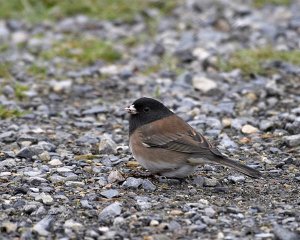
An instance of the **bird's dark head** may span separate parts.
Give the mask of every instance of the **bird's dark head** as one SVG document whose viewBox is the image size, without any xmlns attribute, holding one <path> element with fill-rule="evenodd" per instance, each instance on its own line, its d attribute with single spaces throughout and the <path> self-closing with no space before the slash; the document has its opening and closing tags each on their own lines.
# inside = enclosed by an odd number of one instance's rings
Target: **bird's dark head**
<svg viewBox="0 0 300 240">
<path fill-rule="evenodd" d="M 163 118 L 171 115 L 175 113 L 171 111 L 165 106 L 160 102 L 154 99 L 150 98 L 142 97 L 144 98 L 140 98 L 133 102 L 133 104 L 124 109 L 129 113 L 130 113 L 129 126 L 129 134 L 133 133 L 135 129 L 141 126 Z"/>
</svg>

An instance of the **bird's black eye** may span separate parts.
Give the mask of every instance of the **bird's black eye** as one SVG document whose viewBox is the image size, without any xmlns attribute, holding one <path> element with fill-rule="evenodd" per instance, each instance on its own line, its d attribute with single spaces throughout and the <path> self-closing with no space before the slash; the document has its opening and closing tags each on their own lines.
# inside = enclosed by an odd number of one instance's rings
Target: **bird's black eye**
<svg viewBox="0 0 300 240">
<path fill-rule="evenodd" d="M 150 108 L 148 107 L 146 107 L 142 110 L 145 112 L 149 112 L 150 110 Z"/>
</svg>

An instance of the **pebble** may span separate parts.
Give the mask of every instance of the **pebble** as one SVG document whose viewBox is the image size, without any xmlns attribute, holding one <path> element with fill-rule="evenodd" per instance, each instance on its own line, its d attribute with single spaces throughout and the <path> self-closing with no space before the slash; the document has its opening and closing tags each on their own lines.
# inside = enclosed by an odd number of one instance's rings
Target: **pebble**
<svg viewBox="0 0 300 240">
<path fill-rule="evenodd" d="M 100 192 L 101 195 L 109 199 L 116 197 L 120 196 L 119 195 L 119 191 L 114 189 L 111 189 L 107 190 Z"/>
<path fill-rule="evenodd" d="M 51 196 L 51 195 L 44 193 L 42 193 L 40 194 L 35 197 L 35 201 L 40 201 L 46 205 L 50 205 L 54 203 L 54 201 L 52 197 Z"/>
<path fill-rule="evenodd" d="M 257 133 L 259 130 L 255 127 L 251 125 L 247 124 L 243 126 L 241 130 L 242 132 L 242 133 L 246 134 L 250 134 Z"/>
<path fill-rule="evenodd" d="M 283 137 L 284 140 L 286 144 L 290 147 L 295 147 L 300 145 L 300 134 L 296 135 L 287 136 Z"/>
<path fill-rule="evenodd" d="M 33 227 L 33 231 L 37 232 L 39 235 L 44 236 L 49 236 L 50 232 L 49 231 L 51 224 L 53 221 L 53 217 L 51 216 L 47 216 L 45 217 L 34 225 Z"/>
<path fill-rule="evenodd" d="M 243 176 L 228 176 L 228 180 L 234 183 L 238 183 L 245 182 L 245 177 Z"/>
<path fill-rule="evenodd" d="M 116 154 L 117 152 L 117 146 L 116 144 L 110 137 L 106 136 L 102 138 L 101 139 L 101 140 L 99 144 L 99 153 L 102 154 Z"/>
<path fill-rule="evenodd" d="M 267 120 L 262 120 L 259 124 L 259 129 L 263 131 L 266 131 L 272 129 L 274 127 L 275 123 L 271 121 Z"/>
<path fill-rule="evenodd" d="M 65 184 L 66 186 L 71 187 L 84 187 L 85 185 L 85 183 L 84 182 L 74 181 L 66 181 Z"/>
<path fill-rule="evenodd" d="M 63 164 L 59 159 L 53 159 L 47 163 L 50 165 L 53 166 L 59 166 Z"/>
<path fill-rule="evenodd" d="M 113 172 L 112 170 L 108 176 L 108 179 L 107 179 L 109 183 L 119 182 L 123 182 L 125 179 L 121 173 L 117 170 L 113 170 Z"/>
<path fill-rule="evenodd" d="M 205 215 L 207 215 L 209 217 L 214 217 L 216 215 L 216 211 L 211 207 L 206 208 L 204 209 Z"/>
<path fill-rule="evenodd" d="M 300 234 L 298 234 L 295 232 L 293 232 L 285 228 L 280 225 L 275 223 L 274 225 L 273 223 L 273 231 L 275 235 L 278 240 L 295 240 L 300 239 Z"/>
<path fill-rule="evenodd" d="M 206 178 L 205 176 L 204 181 L 204 186 L 209 187 L 213 187 L 217 186 L 218 182 L 216 178 Z"/>
<path fill-rule="evenodd" d="M 217 88 L 217 84 L 212 80 L 208 78 L 201 76 L 194 76 L 192 80 L 193 86 L 194 88 L 203 92 L 206 93 L 212 90 Z"/>
<path fill-rule="evenodd" d="M 8 233 L 15 232 L 17 229 L 17 224 L 9 221 L 5 221 L 1 223 L 1 231 L 4 232 Z"/>
<path fill-rule="evenodd" d="M 127 178 L 125 182 L 121 185 L 125 188 L 129 188 L 136 189 L 142 185 L 143 183 L 143 179 L 131 177 L 130 177 L 128 178 Z"/>
<path fill-rule="evenodd" d="M 51 158 L 49 152 L 46 151 L 42 152 L 40 155 L 39 153 L 39 158 L 43 161 L 47 161 L 47 162 L 51 160 Z"/>
<path fill-rule="evenodd" d="M 76 220 L 70 219 L 66 221 L 65 220 L 64 226 L 63 224 L 64 228 L 70 228 L 77 232 L 83 230 L 84 228 L 83 224 L 80 223 L 75 221 Z"/>
<path fill-rule="evenodd" d="M 121 204 L 122 203 L 116 202 L 113 203 L 103 209 L 99 215 L 99 220 L 106 223 L 112 220 L 117 216 L 121 214 L 121 209 L 122 211 Z"/>
<path fill-rule="evenodd" d="M 149 191 L 155 191 L 156 189 L 156 187 L 150 180 L 146 179 L 144 180 L 143 180 L 142 184 L 142 188 Z"/>
</svg>

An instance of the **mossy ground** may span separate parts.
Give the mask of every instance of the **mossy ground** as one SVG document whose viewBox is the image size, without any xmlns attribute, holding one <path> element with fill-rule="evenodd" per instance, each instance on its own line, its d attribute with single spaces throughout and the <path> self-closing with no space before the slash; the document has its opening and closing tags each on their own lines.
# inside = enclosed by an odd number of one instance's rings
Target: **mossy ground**
<svg viewBox="0 0 300 240">
<path fill-rule="evenodd" d="M 296 65 L 300 65 L 300 51 L 278 51 L 271 47 L 264 47 L 266 48 L 250 49 L 243 49 L 235 52 L 230 56 L 228 60 L 225 60 L 220 58 L 218 63 L 218 67 L 223 71 L 231 71 L 235 69 L 241 69 L 244 75 L 255 74 L 262 75 L 266 75 L 270 71 L 276 71 L 276 69 L 266 69 L 264 66 L 265 63 L 273 61 L 281 61 Z"/>
<path fill-rule="evenodd" d="M 292 0 L 253 0 L 253 6 L 257 8 L 260 8 L 266 5 L 290 5 L 292 2 Z"/>
<path fill-rule="evenodd" d="M 61 1 L 59 0 L 0 0 L 0 18 L 20 18 L 25 19 L 31 22 L 37 22 L 46 19 L 53 20 L 57 20 L 67 16 L 71 16 L 79 14 L 83 14 L 97 19 L 114 20 L 120 20 L 129 22 L 133 21 L 136 15 L 143 13 L 146 9 L 153 8 L 157 9 L 162 14 L 167 14 L 178 4 L 178 0 L 171 1 L 131 0 L 133 1 L 121 0 L 88 0 L 84 1 L 68 0 Z"/>
</svg>

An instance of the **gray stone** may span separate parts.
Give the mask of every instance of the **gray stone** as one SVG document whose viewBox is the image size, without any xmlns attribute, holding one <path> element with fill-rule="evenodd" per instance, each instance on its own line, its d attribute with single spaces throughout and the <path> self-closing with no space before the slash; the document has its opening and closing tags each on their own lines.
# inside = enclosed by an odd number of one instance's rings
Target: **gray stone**
<svg viewBox="0 0 300 240">
<path fill-rule="evenodd" d="M 201 176 L 196 176 L 193 180 L 193 182 L 192 183 L 197 186 L 199 187 L 203 187 L 205 180 L 205 178 Z"/>
<path fill-rule="evenodd" d="M 290 147 L 295 147 L 300 145 L 300 134 L 298 134 L 296 135 L 287 136 L 283 137 L 283 138 L 286 144 Z"/>
<path fill-rule="evenodd" d="M 114 219 L 115 217 L 120 215 L 121 213 L 122 208 L 121 207 L 121 203 L 117 202 L 115 202 L 111 204 L 103 209 L 99 215 L 99 221 L 107 223 Z"/>
<path fill-rule="evenodd" d="M 48 236 L 50 234 L 49 230 L 51 226 L 52 220 L 53 222 L 53 217 L 51 216 L 47 216 L 41 220 L 34 225 L 33 227 L 33 231 L 37 232 L 39 235 L 44 236 Z"/>
<path fill-rule="evenodd" d="M 245 177 L 243 176 L 228 176 L 228 180 L 229 180 L 234 183 L 245 182 Z"/>
<path fill-rule="evenodd" d="M 15 232 L 17 229 L 17 224 L 9 221 L 5 221 L 1 223 L 1 231 L 7 233 Z"/>
<path fill-rule="evenodd" d="M 125 179 L 122 175 L 118 170 L 114 170 L 112 171 L 111 171 L 109 175 L 107 181 L 108 179 L 108 183 L 119 182 L 123 182 Z"/>
<path fill-rule="evenodd" d="M 146 179 L 144 181 L 143 179 L 142 185 L 143 189 L 150 191 L 155 191 L 156 189 L 156 187 L 150 180 Z"/>
<path fill-rule="evenodd" d="M 119 195 L 119 194 L 118 190 L 112 189 L 108 189 L 110 190 L 107 190 L 100 192 L 101 195 L 109 199 L 111 198 L 118 197 Z"/>
<path fill-rule="evenodd" d="M 205 215 L 209 216 L 207 217 L 211 217 L 215 216 L 216 212 L 212 207 L 209 207 L 204 209 Z"/>
<path fill-rule="evenodd" d="M 262 120 L 259 124 L 259 126 L 260 130 L 265 131 L 269 130 L 273 128 L 275 123 L 271 121 L 267 120 Z"/>
<path fill-rule="evenodd" d="M 71 187 L 84 187 L 85 185 L 85 183 L 84 182 L 76 181 L 66 181 L 65 184 L 66 186 Z"/>
<path fill-rule="evenodd" d="M 115 142 L 107 135 L 105 135 L 101 140 L 99 146 L 99 153 L 102 154 L 116 154 L 117 152 L 117 146 Z"/>
<path fill-rule="evenodd" d="M 43 150 L 40 146 L 36 145 L 35 146 L 31 146 L 22 148 L 16 155 L 18 157 L 23 158 L 30 159 L 34 156 L 41 154 L 43 151 Z"/>
<path fill-rule="evenodd" d="M 138 205 L 141 210 L 150 209 L 151 207 L 151 203 L 148 201 L 150 201 L 149 197 L 143 196 L 138 196 L 134 199 L 136 199 Z"/>
<path fill-rule="evenodd" d="M 66 221 L 65 220 L 64 227 L 65 228 L 70 228 L 74 230 L 76 232 L 83 230 L 84 227 L 83 224 L 80 223 L 75 221 L 76 220 L 70 219 Z"/>
<path fill-rule="evenodd" d="M 201 76 L 194 76 L 192 80 L 193 86 L 196 89 L 201 91 L 205 93 L 209 92 L 209 91 L 217 88 L 217 84 L 212 80 L 208 78 Z"/>
<path fill-rule="evenodd" d="M 83 199 L 81 200 L 80 200 L 82 207 L 86 208 L 91 209 L 93 208 L 91 204 L 90 206 L 90 202 L 89 204 L 88 200 Z"/>
<path fill-rule="evenodd" d="M 210 187 L 214 187 L 217 186 L 218 182 L 216 178 L 206 178 L 205 176 L 204 186 Z"/>
<path fill-rule="evenodd" d="M 15 141 L 16 137 L 15 136 L 15 132 L 13 131 L 6 131 L 8 132 L 4 132 L 0 134 L 0 140 L 4 142 L 10 142 Z"/>
<path fill-rule="evenodd" d="M 49 194 L 42 193 L 38 195 L 35 197 L 36 202 L 37 201 L 40 201 L 44 203 L 45 205 L 49 205 L 53 204 L 54 200 L 53 199 Z"/>
<path fill-rule="evenodd" d="M 105 113 L 109 111 L 108 110 L 105 106 L 93 106 L 93 107 L 89 109 L 82 112 L 83 115 L 92 115 L 101 113 Z"/>
<path fill-rule="evenodd" d="M 220 144 L 221 145 L 226 148 L 237 148 L 238 146 L 235 142 L 230 139 L 226 133 L 223 133 L 221 136 L 222 141 L 221 139 Z"/>
<path fill-rule="evenodd" d="M 143 179 L 131 177 L 127 178 L 125 182 L 121 185 L 125 188 L 129 188 L 136 189 L 143 184 Z"/>
<path fill-rule="evenodd" d="M 42 147 L 43 150 L 49 152 L 54 152 L 56 148 L 57 147 L 53 144 L 48 142 L 42 141 L 41 141 L 37 144 Z"/>
<path fill-rule="evenodd" d="M 18 143 L 26 141 L 28 141 L 34 144 L 38 142 L 38 138 L 37 137 L 26 134 L 24 134 L 20 136 L 17 140 Z"/>
</svg>

